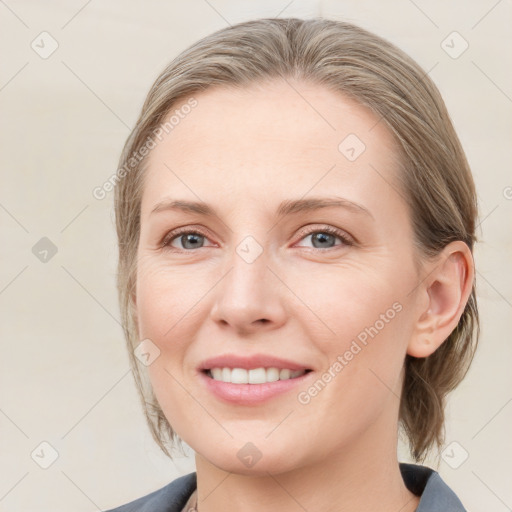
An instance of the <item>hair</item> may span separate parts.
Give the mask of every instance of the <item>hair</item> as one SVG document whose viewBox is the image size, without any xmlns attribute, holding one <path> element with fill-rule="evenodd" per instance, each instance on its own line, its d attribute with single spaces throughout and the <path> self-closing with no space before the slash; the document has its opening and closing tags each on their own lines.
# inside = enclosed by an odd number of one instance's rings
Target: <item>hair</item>
<svg viewBox="0 0 512 512">
<path fill-rule="evenodd" d="M 120 158 L 115 189 L 115 209 L 119 251 L 117 283 L 123 327 L 133 374 L 152 436 L 165 454 L 169 456 L 177 436 L 168 422 L 152 390 L 146 370 L 133 353 L 139 341 L 135 303 L 134 304 L 142 190 L 148 142 L 168 115 L 172 106 L 210 87 L 243 87 L 276 79 L 294 79 L 323 86 L 370 108 L 392 133 L 397 143 L 400 165 L 399 178 L 401 193 L 409 205 L 414 235 L 414 246 L 422 260 L 434 257 L 451 241 L 461 240 L 473 251 L 478 210 L 474 183 L 468 163 L 440 93 L 426 72 L 411 58 L 390 42 L 351 23 L 327 19 L 265 18 L 245 22 L 225 28 L 203 38 L 178 55 L 161 73 L 151 87 L 134 128 L 126 141 Z M 457 386 L 467 373 L 476 349 L 480 331 L 474 280 L 472 290 L 457 326 L 439 348 L 427 358 L 416 358 L 406 354 L 398 424 L 407 438 L 412 457 L 417 461 L 423 460 L 434 445 L 439 450 L 444 442 L 444 411 L 447 394 Z"/>
</svg>

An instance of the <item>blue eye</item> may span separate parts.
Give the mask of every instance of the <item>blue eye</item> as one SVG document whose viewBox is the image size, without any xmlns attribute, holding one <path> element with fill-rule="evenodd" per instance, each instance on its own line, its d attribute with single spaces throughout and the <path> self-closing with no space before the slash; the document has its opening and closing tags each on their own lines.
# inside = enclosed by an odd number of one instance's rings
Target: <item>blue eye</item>
<svg viewBox="0 0 512 512">
<path fill-rule="evenodd" d="M 203 247 L 204 241 L 207 239 L 205 235 L 197 231 L 188 231 L 185 230 L 177 232 L 173 232 L 166 236 L 162 244 L 163 247 L 171 247 L 172 242 L 176 240 L 180 241 L 183 247 L 178 247 L 178 249 L 189 251 L 194 249 Z"/>
<path fill-rule="evenodd" d="M 321 228 L 310 229 L 301 233 L 301 240 L 310 237 L 315 250 L 331 249 L 337 246 L 351 246 L 355 244 L 344 232 L 336 228 L 329 226 L 325 226 Z M 205 247 L 204 242 L 208 239 L 206 235 L 197 230 L 192 230 L 183 227 L 181 230 L 176 230 L 166 235 L 161 244 L 162 248 L 175 249 L 185 251 L 192 251 L 199 248 Z M 182 247 L 176 247 L 173 243 L 178 240 Z M 336 239 L 341 240 L 342 244 L 336 244 Z"/>
<path fill-rule="evenodd" d="M 318 250 L 327 249 L 331 249 L 338 245 L 343 245 L 350 246 L 355 244 L 340 230 L 327 226 L 326 226 L 320 229 L 308 230 L 301 240 L 310 237 L 314 247 L 313 248 Z M 336 238 L 342 241 L 342 244 L 336 244 L 335 242 Z M 315 247 L 315 243 L 319 245 Z"/>
</svg>

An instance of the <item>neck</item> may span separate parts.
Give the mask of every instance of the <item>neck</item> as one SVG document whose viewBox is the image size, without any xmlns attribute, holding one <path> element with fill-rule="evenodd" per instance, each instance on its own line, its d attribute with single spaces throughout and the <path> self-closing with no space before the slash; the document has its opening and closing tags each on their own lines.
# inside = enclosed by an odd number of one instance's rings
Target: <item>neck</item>
<svg viewBox="0 0 512 512">
<path fill-rule="evenodd" d="M 380 434 L 378 424 L 372 427 L 354 443 L 337 451 L 332 451 L 329 456 L 286 472 L 273 471 L 271 467 L 257 476 L 236 474 L 216 467 L 200 455 L 196 455 L 198 507 L 198 512 L 219 512 L 227 510 L 250 512 L 280 511 L 321 510 L 325 512 L 372 512 L 377 509 L 383 512 L 415 512 L 420 499 L 407 489 L 401 475 L 396 455 L 397 431 L 387 439 Z"/>
</svg>

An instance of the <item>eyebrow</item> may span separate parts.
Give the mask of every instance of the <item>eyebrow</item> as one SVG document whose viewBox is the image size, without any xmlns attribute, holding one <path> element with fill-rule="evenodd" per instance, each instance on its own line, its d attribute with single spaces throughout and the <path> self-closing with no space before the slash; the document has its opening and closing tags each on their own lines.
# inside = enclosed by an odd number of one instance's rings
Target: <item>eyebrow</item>
<svg viewBox="0 0 512 512">
<path fill-rule="evenodd" d="M 325 208 L 342 208 L 357 214 L 364 214 L 374 219 L 372 213 L 366 208 L 359 204 L 340 197 L 312 197 L 312 198 L 293 200 L 285 200 L 279 206 L 276 213 L 279 218 L 289 215 L 305 212 L 314 211 Z M 151 214 L 159 212 L 176 210 L 199 214 L 205 216 L 218 216 L 214 208 L 206 203 L 199 201 L 175 200 L 163 200 L 154 207 Z"/>
</svg>

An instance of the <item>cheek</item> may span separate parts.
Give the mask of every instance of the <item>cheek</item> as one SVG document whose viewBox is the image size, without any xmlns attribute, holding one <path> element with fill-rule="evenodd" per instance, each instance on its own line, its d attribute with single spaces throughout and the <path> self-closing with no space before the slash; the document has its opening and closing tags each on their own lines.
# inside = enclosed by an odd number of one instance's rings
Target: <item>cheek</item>
<svg viewBox="0 0 512 512">
<path fill-rule="evenodd" d="M 212 285 L 207 275 L 192 271 L 188 268 L 176 266 L 171 268 L 163 262 L 155 261 L 148 257 L 145 261 L 140 258 L 137 277 L 137 311 L 140 339 L 149 339 L 158 349 L 159 355 L 148 368 L 149 375 L 154 392 L 169 421 L 178 432 L 183 417 L 177 412 L 190 404 L 190 396 L 179 383 L 184 383 L 184 378 L 190 378 L 190 367 L 187 363 L 187 356 L 191 341 L 196 336 L 197 330 L 204 320 L 204 299 Z M 188 368 L 186 377 L 184 376 L 185 368 Z"/>
<path fill-rule="evenodd" d="M 388 388 L 399 394 L 399 377 L 410 333 L 408 314 L 406 309 L 407 283 L 396 276 L 392 269 L 376 271 L 354 267 L 330 272 L 328 278 L 320 274 L 311 276 L 300 290 L 301 297 L 316 315 L 308 314 L 300 320 L 304 331 L 308 333 L 307 337 L 323 355 L 324 377 L 332 391 L 342 390 L 346 401 L 354 400 L 354 407 L 364 394 L 372 401 L 379 386 L 383 392 Z M 334 403 L 341 403 L 332 396 Z"/>
<path fill-rule="evenodd" d="M 184 267 L 169 268 L 159 262 L 146 261 L 139 265 L 137 277 L 137 311 L 140 333 L 140 337 L 152 339 L 164 351 L 164 341 L 167 345 L 172 339 L 173 347 L 184 325 L 189 324 L 195 317 L 200 309 L 196 306 L 207 293 L 209 288 L 208 281 L 200 278 L 198 273 L 194 273 Z"/>
<path fill-rule="evenodd" d="M 189 429 L 191 418 L 195 420 L 194 413 L 189 414 L 190 396 L 183 386 L 184 379 L 181 371 L 183 367 L 187 349 L 194 327 L 197 322 L 195 304 L 197 304 L 203 291 L 200 280 L 195 279 L 191 282 L 190 271 L 179 267 L 171 269 L 167 266 L 149 259 L 139 261 L 137 277 L 137 311 L 140 339 L 149 339 L 159 349 L 159 355 L 147 368 L 151 386 L 157 400 L 172 428 L 181 436 Z M 181 411 L 187 410 L 186 417 Z"/>
<path fill-rule="evenodd" d="M 315 309 L 322 321 L 315 324 L 320 327 L 314 327 L 307 321 L 303 321 L 302 325 L 310 340 L 323 355 L 323 367 L 318 373 L 317 379 L 309 388 L 301 389 L 297 400 L 299 404 L 295 419 L 304 422 L 307 430 L 316 430 L 320 421 L 326 439 L 331 439 L 333 443 L 343 445 L 349 440 L 356 439 L 367 426 L 375 424 L 383 414 L 396 415 L 401 389 L 401 371 L 407 343 L 407 314 L 402 295 L 386 280 L 379 280 L 374 276 L 357 276 L 352 272 L 352 277 L 343 279 L 332 279 L 329 286 L 329 293 L 316 287 L 310 290 L 316 295 Z"/>
<path fill-rule="evenodd" d="M 303 316 L 303 325 L 310 330 L 313 326 L 317 329 L 322 329 L 312 339 L 318 339 L 322 337 L 335 347 L 341 349 L 354 338 L 359 338 L 363 342 L 377 332 L 392 330 L 388 327 L 395 323 L 402 309 L 405 295 L 400 289 L 406 289 L 406 285 L 395 278 L 393 268 L 371 268 L 360 265 L 349 265 L 345 267 L 325 268 L 303 274 L 308 276 L 307 280 L 298 275 L 289 277 L 289 282 L 297 283 L 293 289 L 311 314 Z"/>
</svg>

